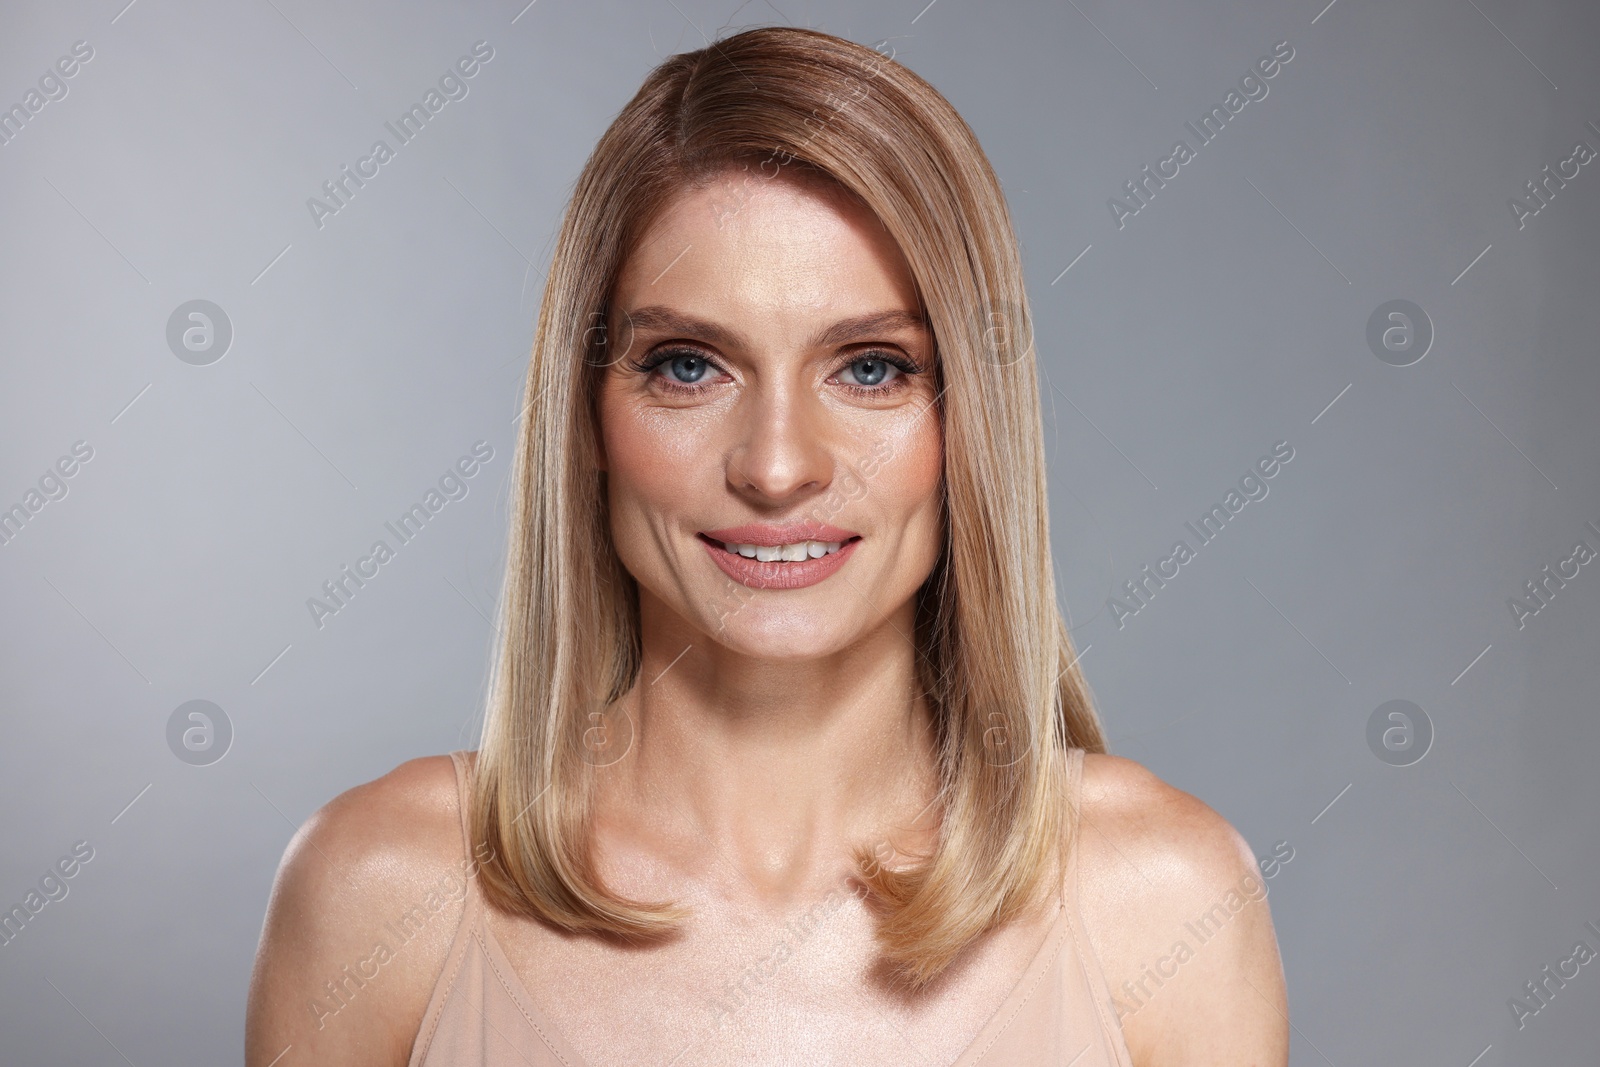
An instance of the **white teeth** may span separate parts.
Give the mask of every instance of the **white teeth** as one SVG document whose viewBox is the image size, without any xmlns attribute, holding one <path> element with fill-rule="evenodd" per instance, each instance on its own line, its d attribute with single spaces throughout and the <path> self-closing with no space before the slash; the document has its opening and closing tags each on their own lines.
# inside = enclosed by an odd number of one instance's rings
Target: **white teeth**
<svg viewBox="0 0 1600 1067">
<path fill-rule="evenodd" d="M 838 551 L 844 542 L 804 541 L 787 545 L 776 546 L 724 543 L 725 550 L 742 556 L 766 562 L 779 561 L 795 562 L 818 558 Z"/>
</svg>

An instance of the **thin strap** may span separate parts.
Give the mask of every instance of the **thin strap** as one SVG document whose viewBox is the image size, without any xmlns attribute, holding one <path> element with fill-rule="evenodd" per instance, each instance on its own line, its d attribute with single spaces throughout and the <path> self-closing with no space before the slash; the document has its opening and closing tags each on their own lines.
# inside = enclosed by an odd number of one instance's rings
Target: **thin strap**
<svg viewBox="0 0 1600 1067">
<path fill-rule="evenodd" d="M 440 1022 L 445 1005 L 453 989 L 470 947 L 477 937 L 481 916 L 481 898 L 477 880 L 476 861 L 470 843 L 468 754 L 463 749 L 449 752 L 455 772 L 464 855 L 466 884 L 461 916 L 446 955 L 445 961 L 414 1039 L 407 1067 L 422 1067 Z"/>
<path fill-rule="evenodd" d="M 1084 748 L 1075 747 L 1068 749 L 1069 794 L 1071 802 L 1071 819 L 1072 840 L 1075 845 L 1079 824 L 1079 813 L 1081 808 L 1083 771 L 1085 752 Z"/>
<path fill-rule="evenodd" d="M 1085 750 L 1077 747 L 1071 747 L 1066 750 L 1066 767 L 1068 808 L 1068 845 L 1065 859 L 1067 871 L 1063 886 L 1064 904 L 1076 915 L 1078 907 L 1078 861 L 1080 836 L 1083 831 L 1081 817 L 1083 769 Z"/>
<path fill-rule="evenodd" d="M 1071 832 L 1068 854 L 1068 913 L 1072 934 L 1091 992 L 1091 997 L 1111 1054 L 1117 1067 L 1129 1067 L 1131 1059 L 1122 1030 L 1120 1018 L 1112 1012 L 1114 1001 L 1105 977 L 1103 967 L 1083 925 L 1079 894 L 1079 835 L 1088 828 L 1081 818 L 1085 749 L 1073 748 L 1068 751 L 1070 786 L 1069 790 L 1071 813 L 1069 817 Z"/>
<path fill-rule="evenodd" d="M 1057 961 L 1066 942 L 1072 936 L 1073 916 L 1067 883 L 1072 863 L 1070 848 L 1076 834 L 1076 798 L 1074 794 L 1075 756 L 1082 754 L 1079 750 L 1066 749 L 1061 759 L 1071 814 L 1068 819 L 1068 851 L 1063 858 L 1067 870 L 1058 887 L 1056 913 L 1037 952 L 1017 983 L 952 1067 L 965 1067 L 980 1064 L 1011 1026 L 1044 981 L 1057 972 Z"/>
<path fill-rule="evenodd" d="M 467 754 L 465 750 L 454 750 L 449 753 L 454 767 L 458 797 L 458 812 L 465 855 L 470 858 L 472 854 L 470 838 L 469 777 Z"/>
<path fill-rule="evenodd" d="M 481 899 L 477 868 L 482 859 L 471 840 L 472 764 L 471 753 L 465 750 L 455 750 L 450 753 L 454 766 L 457 784 L 459 821 L 463 851 L 463 860 L 467 865 L 468 878 L 463 918 L 463 926 L 478 920 L 478 906 Z"/>
</svg>

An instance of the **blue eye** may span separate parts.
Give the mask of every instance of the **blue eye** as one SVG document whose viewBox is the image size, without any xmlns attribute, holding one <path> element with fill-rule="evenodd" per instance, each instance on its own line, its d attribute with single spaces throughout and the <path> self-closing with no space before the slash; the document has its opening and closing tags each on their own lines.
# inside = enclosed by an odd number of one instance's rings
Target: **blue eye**
<svg viewBox="0 0 1600 1067">
<path fill-rule="evenodd" d="M 855 360 L 847 365 L 856 380 L 855 384 L 862 386 L 876 386 L 884 380 L 893 365 L 885 359 L 869 357 Z M 865 368 L 864 372 L 856 368 Z M 901 368 L 894 367 L 898 372 Z"/>
<path fill-rule="evenodd" d="M 697 382 L 705 375 L 709 363 L 703 356 L 689 352 L 668 353 L 669 358 L 665 360 L 668 371 L 675 381 L 686 384 Z"/>
<path fill-rule="evenodd" d="M 708 368 L 714 367 L 710 360 L 696 350 L 680 347 L 672 347 L 657 351 L 629 364 L 638 372 L 657 378 L 670 388 L 676 386 L 686 387 L 698 384 L 705 376 Z M 654 370 L 664 364 L 667 368 L 667 375 L 657 377 Z"/>
</svg>

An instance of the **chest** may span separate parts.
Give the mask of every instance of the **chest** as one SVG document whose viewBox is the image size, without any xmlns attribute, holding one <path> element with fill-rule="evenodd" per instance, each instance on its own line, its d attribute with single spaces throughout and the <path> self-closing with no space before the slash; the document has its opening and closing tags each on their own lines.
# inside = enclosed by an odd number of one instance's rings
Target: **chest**
<svg viewBox="0 0 1600 1067">
<path fill-rule="evenodd" d="M 1023 979 L 1039 964 L 1055 925 L 1047 914 L 998 929 L 974 945 L 933 987 L 914 996 L 898 991 L 882 978 L 874 937 L 875 920 L 859 899 L 842 891 L 767 914 L 753 915 L 705 900 L 694 902 L 695 915 L 676 939 L 648 946 L 632 946 L 562 933 L 532 921 L 489 910 L 484 922 L 527 995 L 545 1020 L 588 1064 L 647 1067 L 792 1062 L 952 1064 L 961 1058 L 998 1010 L 1018 1000 Z"/>
</svg>

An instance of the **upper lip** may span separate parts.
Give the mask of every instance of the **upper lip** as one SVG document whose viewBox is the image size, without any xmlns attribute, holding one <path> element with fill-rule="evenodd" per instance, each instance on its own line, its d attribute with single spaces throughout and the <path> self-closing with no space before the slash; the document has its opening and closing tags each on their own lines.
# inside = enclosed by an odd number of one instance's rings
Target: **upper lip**
<svg viewBox="0 0 1600 1067">
<path fill-rule="evenodd" d="M 743 544 L 772 547 L 811 541 L 826 543 L 843 542 L 859 537 L 857 533 L 824 523 L 810 522 L 795 522 L 780 524 L 751 524 L 714 530 L 702 531 L 703 536 L 729 544 Z"/>
</svg>

